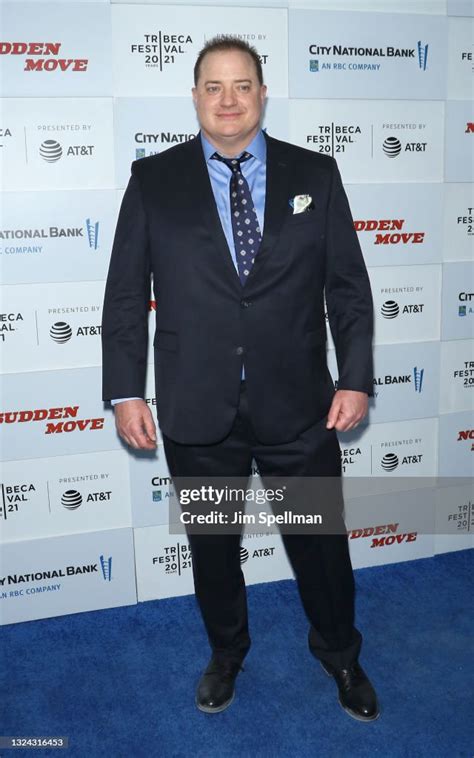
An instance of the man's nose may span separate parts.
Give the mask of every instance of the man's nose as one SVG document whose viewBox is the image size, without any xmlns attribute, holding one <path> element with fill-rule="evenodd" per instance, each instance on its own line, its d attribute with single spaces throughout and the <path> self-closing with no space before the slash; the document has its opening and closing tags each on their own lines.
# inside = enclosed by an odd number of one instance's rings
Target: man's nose
<svg viewBox="0 0 474 758">
<path fill-rule="evenodd" d="M 234 91 L 232 87 L 223 88 L 222 93 L 221 103 L 223 106 L 228 107 L 235 105 L 236 101 L 236 96 Z"/>
</svg>

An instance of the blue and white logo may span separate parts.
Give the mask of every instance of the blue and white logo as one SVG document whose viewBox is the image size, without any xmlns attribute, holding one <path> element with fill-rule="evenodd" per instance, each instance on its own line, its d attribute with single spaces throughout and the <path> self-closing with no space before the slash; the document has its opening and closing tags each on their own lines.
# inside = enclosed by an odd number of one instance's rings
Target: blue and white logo
<svg viewBox="0 0 474 758">
<path fill-rule="evenodd" d="M 418 56 L 418 63 L 421 70 L 425 71 L 427 66 L 428 50 L 429 44 L 423 45 L 419 40 L 417 44 Z"/>
<path fill-rule="evenodd" d="M 89 245 L 91 249 L 97 250 L 98 246 L 99 232 L 99 222 L 92 222 L 89 217 L 86 221 L 86 225 L 87 237 Z"/>
<path fill-rule="evenodd" d="M 111 581 L 112 577 L 112 556 L 106 559 L 103 554 L 100 557 L 100 563 L 102 571 L 103 579 L 106 581 Z"/>
<path fill-rule="evenodd" d="M 423 384 L 424 369 L 419 369 L 415 366 L 413 370 L 414 386 L 416 392 L 421 393 Z"/>
</svg>

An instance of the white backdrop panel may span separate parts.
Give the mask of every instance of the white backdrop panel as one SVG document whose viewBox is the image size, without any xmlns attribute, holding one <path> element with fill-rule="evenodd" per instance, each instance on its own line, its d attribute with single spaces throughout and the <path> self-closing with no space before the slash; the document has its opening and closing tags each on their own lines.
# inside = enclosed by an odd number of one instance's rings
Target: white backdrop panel
<svg viewBox="0 0 474 758">
<path fill-rule="evenodd" d="M 469 339 L 474 336 L 474 262 L 462 262 L 458 263 L 443 263 L 442 312 L 441 336 L 443 340 Z"/>
<path fill-rule="evenodd" d="M 0 328 L 2 351 L 2 372 L 7 373 L 101 365 L 101 325 L 104 282 L 69 282 L 56 289 L 47 284 L 19 285 L 4 286 L 3 290 Z"/>
<path fill-rule="evenodd" d="M 445 184 L 444 236 L 444 261 L 469 260 L 474 259 L 474 188 L 472 184 Z"/>
<path fill-rule="evenodd" d="M 304 147 L 333 156 L 337 159 L 344 181 L 349 183 L 372 182 L 438 182 L 443 180 L 443 146 L 444 102 L 310 100 L 290 100 L 290 140 Z"/>
<path fill-rule="evenodd" d="M 2 408 L 0 414 L 0 442 L 4 460 L 18 460 L 86 453 L 97 451 L 122 449 L 122 445 L 116 433 L 113 413 L 110 407 L 104 405 L 101 399 L 101 372 L 99 368 L 81 369 L 5 375 L 2 380 Z"/>
<path fill-rule="evenodd" d="M 430 17 L 396 14 L 344 13 L 344 24 L 338 11 L 332 12 L 289 9 L 289 94 L 295 98 L 318 98 L 441 99 L 445 97 L 446 77 L 446 62 L 445 19 L 435 16 Z"/>
<path fill-rule="evenodd" d="M 404 520 L 400 514 L 400 493 L 386 493 L 383 498 L 379 496 L 372 496 L 346 501 L 346 523 L 349 529 L 349 546 L 353 567 L 357 568 L 410 560 L 431 556 L 434 552 L 434 533 L 425 533 L 411 529 L 413 522 L 409 515 L 405 520 L 408 527 L 404 528 Z M 433 490 L 426 488 L 403 493 L 403 506 L 408 513 L 416 511 L 418 520 L 429 525 L 433 522 Z M 358 522 L 358 512 L 366 514 L 368 509 L 370 513 L 377 514 L 377 518 L 370 524 Z M 375 527 L 379 527 L 379 534 L 375 533 Z"/>
<path fill-rule="evenodd" d="M 474 19 L 458 18 L 449 18 L 448 23 L 448 91 L 447 95 L 450 100 L 472 100 L 474 91 L 474 82 L 473 78 L 474 68 Z"/>
<path fill-rule="evenodd" d="M 474 477 L 474 410 L 470 410 L 449 414 L 441 415 L 439 419 L 439 476 L 444 477 Z"/>
<path fill-rule="evenodd" d="M 129 491 L 129 470 L 126 452 L 116 451 L 72 456 L 61 456 L 45 459 L 5 462 L 2 468 L 0 519 L 1 541 L 23 540 L 64 534 L 85 532 L 131 526 L 131 515 Z"/>
<path fill-rule="evenodd" d="M 168 524 L 169 506 L 169 493 L 174 493 L 164 451 L 163 445 L 159 444 L 156 450 L 151 453 L 147 452 L 134 452 L 129 459 L 132 512 L 132 526 L 139 527 L 164 524 Z M 156 412 L 153 413 L 156 422 Z"/>
<path fill-rule="evenodd" d="M 116 218 L 116 196 L 114 190 L 90 190 L 86 192 L 69 191 L 65 192 L 17 192 L 3 193 L 0 236 L 0 266 L 2 282 L 6 284 L 103 280 L 106 278 Z"/>
<path fill-rule="evenodd" d="M 440 328 L 440 310 L 439 305 L 441 289 L 441 265 L 415 266 L 381 267 L 369 269 L 375 312 L 375 342 L 379 344 L 400 343 L 418 341 L 438 340 Z"/>
<path fill-rule="evenodd" d="M 448 15 L 461 16 L 474 16 L 474 0 L 447 0 L 447 11 Z"/>
<path fill-rule="evenodd" d="M 289 4 L 290 8 L 308 8 L 344 11 L 370 11 L 390 13 L 408 13 L 435 14 L 446 15 L 446 0 L 383 0 L 383 4 L 380 0 L 289 0 Z"/>
<path fill-rule="evenodd" d="M 128 528 L 109 531 L 94 532 L 27 541 L 11 542 L 3 545 L 0 569 L 0 625 L 125 605 L 136 604 L 136 594 L 132 530 Z"/>
<path fill-rule="evenodd" d="M 69 3 L 65 5 L 42 3 L 2 2 L 2 38 L 4 42 L 0 43 L 0 94 L 4 97 L 46 97 L 107 96 L 112 94 L 110 7 L 103 3 L 89 5 L 86 13 L 80 3 Z"/>
<path fill-rule="evenodd" d="M 112 102 L 110 98 L 50 98 L 28 99 L 4 99 L 2 106 L 3 147 L 0 153 L 0 165 L 1 187 L 4 190 L 102 189 L 114 187 Z"/>
<path fill-rule="evenodd" d="M 412 184 L 398 185 L 390 184 L 384 185 L 345 185 L 355 224 L 367 266 L 390 266 L 435 263 L 441 260 L 443 196 L 443 187 L 439 184 L 416 185 Z"/>
<path fill-rule="evenodd" d="M 377 423 L 369 426 L 363 425 L 352 431 L 338 434 L 342 457 L 343 472 L 346 477 L 370 477 L 385 478 L 390 481 L 407 477 L 432 477 L 436 475 L 437 465 L 437 418 L 429 418 L 386 423 Z M 348 481 L 345 491 L 350 493 L 351 487 Z"/>
<path fill-rule="evenodd" d="M 206 40 L 218 34 L 229 34 L 240 35 L 256 47 L 262 59 L 264 78 L 272 96 L 286 97 L 288 93 L 287 40 L 287 13 L 284 9 L 247 8 L 244 13 L 239 8 L 185 6 L 178 21 L 174 6 L 139 6 L 113 5 L 112 9 L 114 94 L 120 96 L 187 96 L 193 84 L 193 67 L 198 53 Z"/>
<path fill-rule="evenodd" d="M 440 413 L 447 413 L 474 408 L 474 340 L 462 340 L 458 341 L 441 342 L 440 363 Z"/>
<path fill-rule="evenodd" d="M 435 552 L 439 553 L 470 548 L 474 548 L 474 502 L 472 481 L 455 487 L 438 488 L 436 494 L 436 521 Z"/>
<path fill-rule="evenodd" d="M 472 99 L 468 101 L 447 101 L 446 106 L 445 149 L 445 181 L 450 182 L 474 182 L 474 104 Z"/>
</svg>

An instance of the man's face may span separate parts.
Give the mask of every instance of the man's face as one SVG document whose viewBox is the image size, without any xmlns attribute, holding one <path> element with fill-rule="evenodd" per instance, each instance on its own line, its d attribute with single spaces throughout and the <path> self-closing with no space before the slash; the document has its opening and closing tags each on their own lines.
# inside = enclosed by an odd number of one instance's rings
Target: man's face
<svg viewBox="0 0 474 758">
<path fill-rule="evenodd" d="M 233 147 L 248 144 L 259 129 L 263 106 L 267 88 L 259 83 L 254 62 L 250 55 L 239 50 L 209 52 L 202 60 L 198 83 L 193 89 L 193 98 L 201 128 L 205 136 L 218 147 Z"/>
</svg>

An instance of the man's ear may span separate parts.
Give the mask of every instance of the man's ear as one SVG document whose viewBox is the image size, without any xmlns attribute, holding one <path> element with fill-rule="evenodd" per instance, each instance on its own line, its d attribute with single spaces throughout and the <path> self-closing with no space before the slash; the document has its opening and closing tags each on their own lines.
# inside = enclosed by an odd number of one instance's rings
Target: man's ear
<svg viewBox="0 0 474 758">
<path fill-rule="evenodd" d="M 197 91 L 196 87 L 193 87 L 191 91 L 192 93 L 192 97 L 194 105 L 196 106 Z"/>
</svg>

